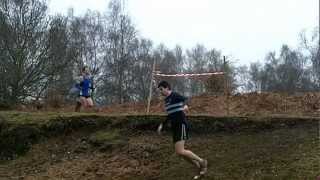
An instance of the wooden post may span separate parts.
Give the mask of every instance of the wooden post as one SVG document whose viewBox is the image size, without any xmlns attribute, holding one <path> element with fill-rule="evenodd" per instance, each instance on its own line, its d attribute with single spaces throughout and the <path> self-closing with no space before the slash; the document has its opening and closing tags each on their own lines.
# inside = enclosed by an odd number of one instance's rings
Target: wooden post
<svg viewBox="0 0 320 180">
<path fill-rule="evenodd" d="M 223 56 L 224 68 L 224 93 L 226 97 L 226 105 L 227 117 L 229 114 L 229 93 L 228 78 L 227 67 L 226 56 Z"/>
<path fill-rule="evenodd" d="M 155 59 L 154 58 L 153 65 L 151 76 L 149 91 L 148 101 L 147 108 L 147 115 L 149 114 L 151 101 L 152 97 L 152 91 L 153 81 L 155 69 L 156 63 Z"/>
</svg>

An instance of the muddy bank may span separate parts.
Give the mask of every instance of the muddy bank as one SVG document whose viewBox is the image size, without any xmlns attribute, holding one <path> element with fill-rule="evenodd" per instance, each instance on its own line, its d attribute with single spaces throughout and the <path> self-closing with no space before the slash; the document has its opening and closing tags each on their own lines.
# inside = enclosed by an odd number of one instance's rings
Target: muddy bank
<svg viewBox="0 0 320 180">
<path fill-rule="evenodd" d="M 37 121 L 22 121 L 24 120 L 15 121 L 13 116 L 0 116 L 0 160 L 8 160 L 15 159 L 17 156 L 25 154 L 30 149 L 32 145 L 41 141 L 45 141 L 49 138 L 65 134 L 68 134 L 80 131 L 86 131 L 95 132 L 101 130 L 112 130 L 117 129 L 121 131 L 121 134 L 133 134 L 142 131 L 155 131 L 159 123 L 164 121 L 166 117 L 161 115 L 143 116 L 144 115 L 116 116 L 90 115 L 79 115 L 65 116 L 56 114 L 58 115 L 55 117 L 51 117 L 45 120 Z M 198 134 L 208 134 L 220 132 L 236 133 L 237 132 L 257 132 L 303 125 L 318 126 L 319 120 L 320 118 L 310 117 L 286 117 L 282 116 L 274 117 L 223 117 L 201 116 L 189 116 L 188 118 L 192 128 L 192 132 Z M 103 142 L 104 146 L 109 146 L 104 143 Z M 93 139 L 93 145 L 95 142 Z"/>
</svg>

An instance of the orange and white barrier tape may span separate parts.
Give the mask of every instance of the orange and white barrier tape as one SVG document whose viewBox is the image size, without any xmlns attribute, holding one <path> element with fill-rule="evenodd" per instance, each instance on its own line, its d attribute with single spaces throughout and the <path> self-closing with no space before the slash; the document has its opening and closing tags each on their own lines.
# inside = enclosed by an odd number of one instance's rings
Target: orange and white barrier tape
<svg viewBox="0 0 320 180">
<path fill-rule="evenodd" d="M 220 72 L 204 73 L 199 73 L 195 74 L 189 73 L 173 74 L 162 74 L 158 72 L 156 72 L 155 71 L 154 76 L 167 77 L 189 77 L 204 76 L 219 75 L 223 75 L 224 73 L 225 72 Z"/>
</svg>

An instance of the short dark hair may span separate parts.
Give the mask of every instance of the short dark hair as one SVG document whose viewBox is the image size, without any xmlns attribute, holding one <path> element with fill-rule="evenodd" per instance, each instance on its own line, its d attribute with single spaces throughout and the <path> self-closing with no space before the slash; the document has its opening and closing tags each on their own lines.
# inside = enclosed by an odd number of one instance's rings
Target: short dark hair
<svg viewBox="0 0 320 180">
<path fill-rule="evenodd" d="M 82 67 L 82 71 L 85 71 L 86 68 L 90 68 L 86 65 Z"/>
<path fill-rule="evenodd" d="M 171 88 L 170 84 L 166 81 L 162 81 L 158 84 L 158 88 L 162 87 L 165 88 L 169 88 L 167 89 L 171 90 Z"/>
</svg>

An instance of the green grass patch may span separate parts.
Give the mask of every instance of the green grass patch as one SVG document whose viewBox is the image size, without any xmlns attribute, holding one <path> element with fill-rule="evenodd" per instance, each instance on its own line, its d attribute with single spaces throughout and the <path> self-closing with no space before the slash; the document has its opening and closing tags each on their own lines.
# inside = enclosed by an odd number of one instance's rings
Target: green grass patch
<svg viewBox="0 0 320 180">
<path fill-rule="evenodd" d="M 66 118 L 71 117 L 91 116 L 95 116 L 97 114 L 91 113 L 76 113 L 72 112 L 68 113 L 50 112 L 30 112 L 10 111 L 0 111 L 0 115 L 2 119 L 5 119 L 8 123 L 15 124 L 44 124 L 53 119 L 59 118 L 62 117 Z"/>
<path fill-rule="evenodd" d="M 213 134 L 205 136 L 196 137 L 188 143 L 188 147 L 197 154 L 209 160 L 209 171 L 205 179 L 276 179 L 293 180 L 310 179 L 314 179 L 319 175 L 320 169 L 320 149 L 318 133 L 318 128 L 314 126 L 299 126 L 301 127 L 279 129 L 267 132 L 253 133 L 237 133 L 231 134 L 221 133 L 214 135 Z M 159 179 L 189 179 L 196 172 L 194 167 L 190 165 L 182 159 L 170 153 L 166 159 L 161 161 L 162 167 Z"/>
<path fill-rule="evenodd" d="M 102 151 L 111 150 L 115 148 L 119 148 L 128 144 L 128 139 L 124 137 L 124 136 L 120 134 L 120 130 L 116 129 L 104 129 L 106 130 L 101 130 L 94 133 L 89 137 L 89 142 L 95 146 L 99 147 L 99 150 Z"/>
</svg>

